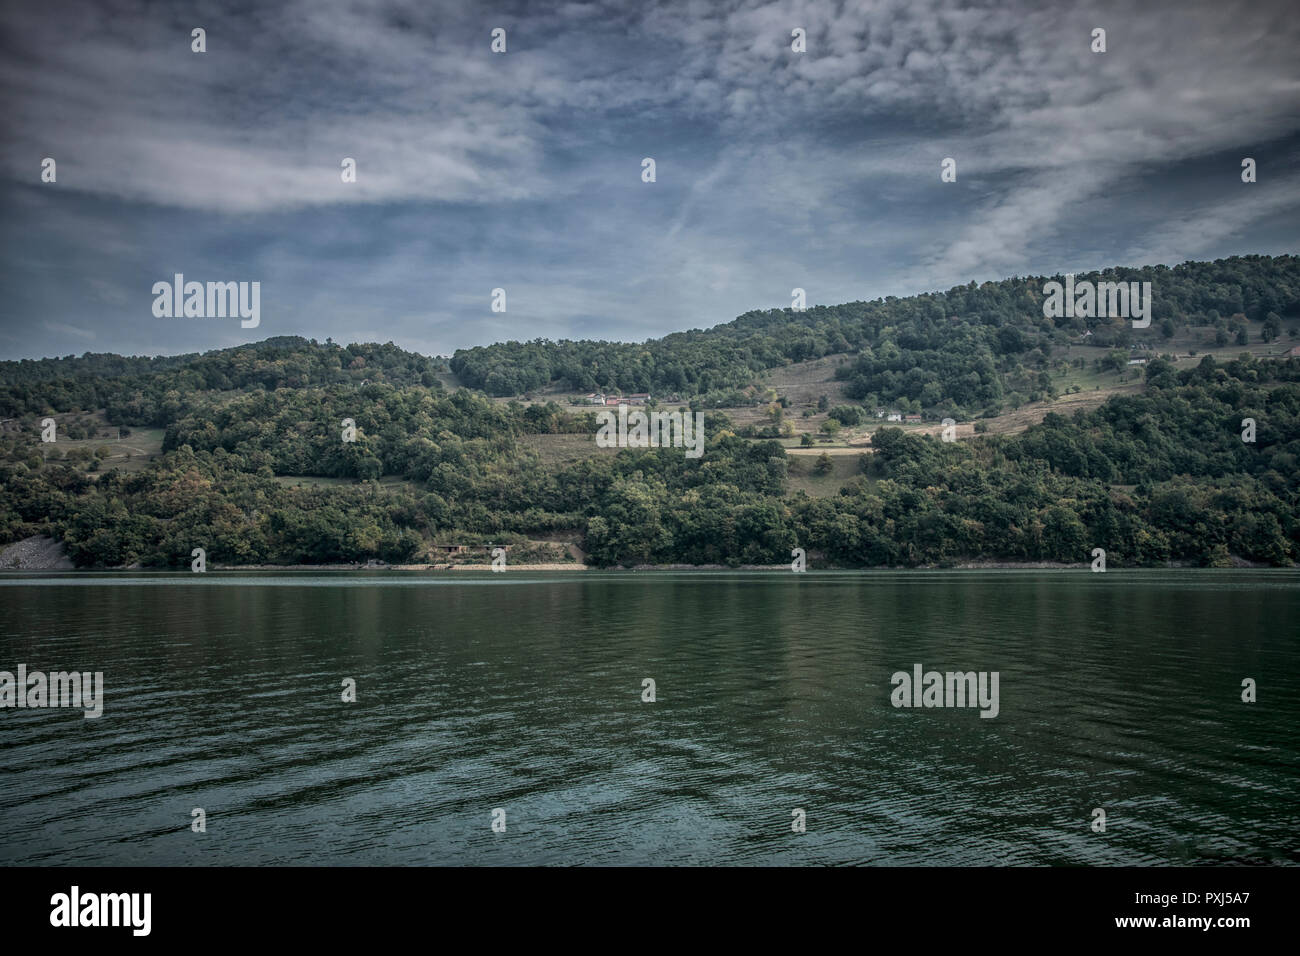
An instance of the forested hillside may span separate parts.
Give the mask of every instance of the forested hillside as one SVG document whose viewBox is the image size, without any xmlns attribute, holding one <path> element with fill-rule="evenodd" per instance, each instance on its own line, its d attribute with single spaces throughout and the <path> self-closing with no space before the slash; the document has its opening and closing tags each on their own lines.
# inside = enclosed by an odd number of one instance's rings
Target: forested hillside
<svg viewBox="0 0 1300 956">
<path fill-rule="evenodd" d="M 1181 561 L 1226 565 L 1231 556 L 1277 565 L 1293 563 L 1300 551 L 1296 458 L 1300 455 L 1300 363 L 1245 361 L 1220 366 L 1208 357 L 1195 369 L 1175 374 L 1161 361 L 1150 367 L 1147 395 L 1113 398 L 1096 412 L 1070 421 L 1055 415 L 1019 436 L 950 443 L 888 427 L 877 432 L 870 470 L 835 498 L 785 495 L 788 457 L 778 442 L 751 442 L 726 434 L 721 417 L 709 421 L 713 436 L 704 459 L 692 461 L 674 450 L 625 450 L 551 470 L 516 440 L 520 435 L 581 425 L 546 406 L 502 407 L 465 393 L 442 399 L 424 390 L 374 386 L 348 400 L 330 391 L 282 391 L 189 415 L 169 431 L 167 452 L 143 472 L 97 474 L 76 463 L 44 463 L 31 443 L 6 439 L 0 532 L 7 541 L 45 532 L 65 541 L 79 566 L 185 566 L 196 545 L 224 564 L 420 560 L 431 540 L 508 540 L 560 529 L 579 529 L 594 564 L 710 563 L 727 564 L 779 563 L 798 545 L 842 566 L 941 564 L 976 558 L 1078 562 L 1102 546 L 1115 566 Z M 277 472 L 403 476 L 401 485 L 290 486 L 275 480 Z M 346 446 L 329 437 L 343 409 L 360 404 L 358 443 Z M 1257 443 L 1241 442 L 1242 417 L 1258 421 Z"/>
<path fill-rule="evenodd" d="M 342 383 L 382 382 L 440 387 L 435 374 L 441 362 L 400 349 L 390 343 L 341 346 L 328 342 L 324 345 L 298 337 L 274 337 L 255 344 L 201 354 L 148 358 L 86 353 L 80 357 L 0 362 L 0 417 L 84 409 L 106 409 L 114 424 L 167 427 L 209 393 L 225 391 L 292 389 Z"/>
<path fill-rule="evenodd" d="M 146 359 L 105 355 L 0 364 L 0 544 L 50 534 L 80 567 L 188 567 L 192 548 L 203 547 L 214 564 L 428 561 L 436 545 L 570 538 L 594 565 L 789 563 L 792 548 L 806 548 L 816 567 L 945 565 L 969 560 L 1083 562 L 1100 546 L 1112 567 L 1177 563 L 1292 565 L 1300 555 L 1300 360 L 1256 355 L 1225 361 L 1203 355 L 1180 367 L 1157 357 L 1138 370 L 1144 381 L 1071 418 L 1053 414 L 1015 434 L 981 434 L 956 442 L 895 427 L 880 427 L 848 461 L 862 464 L 831 493 L 813 497 L 801 490 L 812 462 L 777 440 L 749 437 L 724 412 L 706 411 L 705 455 L 689 459 L 678 449 L 596 449 L 596 415 L 549 401 L 507 403 L 466 388 L 449 392 L 435 378 L 442 363 L 389 345 L 348 345 L 281 338 L 201 355 Z M 471 351 L 553 379 L 560 358 L 573 364 L 563 376 L 611 376 L 626 390 L 674 387 L 688 393 L 745 384 L 766 365 L 828 352 L 857 352 L 841 370 L 849 396 L 869 404 L 888 394 L 945 395 L 952 405 L 981 412 L 1029 369 L 1026 352 L 1049 350 L 1078 327 L 1045 319 L 1034 298 L 1038 280 L 1010 280 L 933 296 L 744 317 L 726 326 L 637 346 L 567 342 Z M 1241 313 L 1280 331 L 1300 318 L 1296 258 L 1248 258 L 1162 270 L 1118 270 L 1116 275 L 1162 282 L 1152 335 L 1209 307 L 1228 325 Z M 42 417 L 58 418 L 58 441 L 41 442 Z M 1122 324 L 1093 322 L 1094 334 L 1124 339 Z M 111 440 L 139 451 L 116 458 L 97 442 Z M 860 405 L 834 408 L 840 421 L 865 417 Z M 477 375 L 463 352 L 455 363 L 462 378 Z"/>
<path fill-rule="evenodd" d="M 1042 286 L 1053 277 L 1029 277 L 962 286 L 944 292 L 831 306 L 751 312 L 709 330 L 678 333 L 639 344 L 595 341 L 509 342 L 455 352 L 450 365 L 464 383 L 493 395 L 516 395 L 554 385 L 576 391 L 610 390 L 703 396 L 743 388 L 765 369 L 836 353 L 860 352 L 854 364 L 843 371 L 853 397 L 870 402 L 916 401 L 924 408 L 964 415 L 976 414 L 1016 391 L 1030 398 L 1040 388 L 1038 367 L 1054 349 L 1089 331 L 1094 345 L 1126 347 L 1140 338 L 1158 344 L 1189 325 L 1219 325 L 1236 335 L 1242 319 L 1267 324 L 1262 334 L 1276 336 L 1300 315 L 1300 257 L 1248 256 L 1210 262 L 1190 262 L 1175 267 L 1117 268 L 1078 275 L 1080 281 L 1151 281 L 1154 306 L 1151 328 L 1137 333 L 1125 319 L 1044 317 Z"/>
</svg>

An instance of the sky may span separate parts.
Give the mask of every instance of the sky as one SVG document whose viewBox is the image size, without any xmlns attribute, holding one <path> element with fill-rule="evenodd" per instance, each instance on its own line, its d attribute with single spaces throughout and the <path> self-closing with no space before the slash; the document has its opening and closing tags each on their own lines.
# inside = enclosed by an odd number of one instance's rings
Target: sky
<svg viewBox="0 0 1300 956">
<path fill-rule="evenodd" d="M 533 3 L 379 2 L 190 3 L 186 2 L 9 3 L 0 14 L 0 359 L 103 352 L 165 355 L 227 347 L 279 335 L 386 342 L 431 355 L 503 340 L 594 338 L 631 341 L 720 324 L 750 310 L 790 307 L 795 287 L 814 305 L 906 295 L 989 279 L 1300 250 L 1300 26 L 1293 2 L 966 3 L 935 0 L 842 3 L 746 0 Z M 260 325 L 243 329 L 238 318 L 155 317 L 153 286 L 179 273 L 188 281 L 260 282 Z M 1257 182 L 1241 182 L 1245 157 L 1255 159 Z M 941 181 L 941 162 L 955 160 L 956 181 Z M 55 182 L 42 182 L 43 159 L 55 159 Z M 342 160 L 356 160 L 355 182 L 343 182 Z M 192 50 L 194 28 L 205 30 L 205 53 Z M 495 29 L 505 30 L 505 53 L 492 52 Z M 643 159 L 655 160 L 655 182 L 643 181 Z M 496 288 L 505 289 L 505 312 L 491 309 Z M 1095 29 L 1105 29 L 1105 52 L 1093 52 Z"/>
</svg>

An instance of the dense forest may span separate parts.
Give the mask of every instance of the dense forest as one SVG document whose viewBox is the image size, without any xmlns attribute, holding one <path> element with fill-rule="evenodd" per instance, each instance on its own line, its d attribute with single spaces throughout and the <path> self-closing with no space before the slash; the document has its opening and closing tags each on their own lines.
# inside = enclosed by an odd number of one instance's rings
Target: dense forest
<svg viewBox="0 0 1300 956">
<path fill-rule="evenodd" d="M 558 460 L 538 452 L 538 437 L 595 434 L 596 417 L 547 402 L 494 401 L 477 390 L 445 390 L 437 380 L 441 362 L 386 345 L 349 345 L 280 338 L 202 355 L 147 359 L 102 355 L 0 364 L 0 545 L 40 534 L 61 540 L 78 567 L 188 567 L 192 548 L 202 547 L 216 564 L 424 561 L 435 543 L 519 542 L 561 534 L 580 541 L 592 565 L 789 563 L 792 548 L 804 547 L 817 567 L 948 565 L 967 560 L 1086 562 L 1099 546 L 1111 567 L 1188 563 L 1219 566 L 1238 560 L 1286 566 L 1300 558 L 1300 360 L 1285 358 L 1202 359 L 1182 370 L 1157 357 L 1145 366 L 1145 387 L 1070 418 L 1052 414 L 1021 433 L 950 442 L 889 426 L 876 431 L 859 475 L 825 498 L 793 490 L 792 477 L 810 467 L 776 440 L 746 438 L 722 411 L 706 411 L 706 454 L 691 460 L 676 449 L 625 449 Z M 768 366 L 837 350 L 856 354 L 843 368 L 850 395 L 867 404 L 898 392 L 980 411 L 1003 395 L 1029 351 L 1049 348 L 1060 333 L 1032 299 L 1039 280 L 1010 280 L 941 294 L 821 309 L 745 316 L 730 325 L 635 346 L 600 343 L 535 343 L 470 351 L 555 379 L 557 364 L 593 387 L 611 379 L 625 389 L 674 388 L 695 399 L 717 388 L 748 385 Z M 1297 259 L 1250 257 L 1164 269 L 1155 320 L 1184 321 L 1206 308 L 1293 323 L 1299 316 Z M 42 444 L 40 418 L 59 415 L 74 428 L 158 429 L 158 455 L 140 468 L 113 469 L 95 448 Z M 453 363 L 462 379 L 476 375 L 466 352 Z M 840 420 L 861 416 L 860 405 L 835 408 Z M 1127 279 L 1161 274 L 1149 270 L 1114 270 Z M 1242 441 L 1245 418 L 1255 421 L 1254 441 Z"/>
<path fill-rule="evenodd" d="M 231 391 L 293 389 L 342 383 L 356 385 L 369 382 L 440 387 L 436 375 L 440 361 L 402 350 L 390 343 L 341 346 L 294 337 L 274 337 L 250 347 L 238 347 L 201 354 L 147 358 L 88 353 L 78 357 L 0 362 L 0 414 L 5 417 L 64 412 L 74 409 L 106 409 L 114 424 L 167 427 L 188 409 L 203 405 L 211 394 Z"/>
<path fill-rule="evenodd" d="M 837 353 L 859 353 L 853 365 L 844 370 L 852 396 L 869 403 L 911 400 L 928 409 L 964 418 L 1001 404 L 1013 391 L 1035 401 L 1045 388 L 1037 370 L 1055 348 L 1089 331 L 1096 345 L 1127 347 L 1136 335 L 1127 320 L 1098 318 L 1046 318 L 1043 313 L 1043 285 L 1058 276 L 1017 278 L 962 286 L 944 292 L 839 305 L 751 312 L 716 328 L 678 333 L 640 344 L 597 341 L 513 341 L 455 352 L 450 367 L 465 384 L 497 396 L 518 395 L 552 386 L 578 391 L 609 390 L 704 397 L 706 404 L 719 404 L 766 369 Z M 1190 325 L 1222 325 L 1236 336 L 1242 319 L 1266 324 L 1263 334 L 1275 336 L 1300 316 L 1300 257 L 1247 256 L 1209 262 L 1190 262 L 1175 267 L 1117 268 L 1078 275 L 1078 281 L 1151 281 L 1154 305 L 1150 335 L 1157 342 Z"/>
</svg>

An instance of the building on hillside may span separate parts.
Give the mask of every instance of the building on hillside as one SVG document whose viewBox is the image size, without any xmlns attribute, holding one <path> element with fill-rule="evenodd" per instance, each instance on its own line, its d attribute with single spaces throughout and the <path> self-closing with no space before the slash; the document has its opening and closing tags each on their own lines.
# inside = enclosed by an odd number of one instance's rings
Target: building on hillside
<svg viewBox="0 0 1300 956">
<path fill-rule="evenodd" d="M 460 554 L 466 551 L 466 546 L 462 545 L 434 545 L 432 550 L 445 554 Z"/>
<path fill-rule="evenodd" d="M 1283 352 L 1284 357 L 1300 357 L 1300 346 L 1293 346 L 1284 353 Z"/>
<path fill-rule="evenodd" d="M 1131 366 L 1140 365 L 1144 365 L 1148 362 L 1148 358 L 1133 358 L 1128 360 L 1127 364 Z"/>
<path fill-rule="evenodd" d="M 634 393 L 626 397 L 630 404 L 637 405 L 644 405 L 650 400 L 650 393 Z"/>
<path fill-rule="evenodd" d="M 586 395 L 584 400 L 587 404 L 598 405 L 605 405 L 606 401 L 606 396 L 602 393 L 591 393 Z"/>
<path fill-rule="evenodd" d="M 878 419 L 884 418 L 886 414 L 886 409 L 880 407 L 873 409 L 874 416 Z"/>
<path fill-rule="evenodd" d="M 902 414 L 896 411 L 889 411 L 886 417 L 888 422 L 902 422 Z"/>
<path fill-rule="evenodd" d="M 904 416 L 904 421 L 908 423 L 920 423 L 922 420 L 922 416 L 918 414 L 908 414 Z"/>
<path fill-rule="evenodd" d="M 607 406 L 615 406 L 629 404 L 627 399 L 620 397 L 606 397 L 604 404 Z"/>
</svg>

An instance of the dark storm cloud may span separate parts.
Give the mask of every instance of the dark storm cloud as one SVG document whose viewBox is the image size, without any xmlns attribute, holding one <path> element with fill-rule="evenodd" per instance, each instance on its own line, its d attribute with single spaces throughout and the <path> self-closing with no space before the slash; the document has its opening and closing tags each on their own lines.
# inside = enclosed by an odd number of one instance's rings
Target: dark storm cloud
<svg viewBox="0 0 1300 956">
<path fill-rule="evenodd" d="M 787 306 L 797 285 L 816 303 L 907 293 L 1002 275 L 1296 249 L 1300 83 L 1294 63 L 1300 32 L 1288 3 L 976 5 L 911 0 L 895 3 L 466 4 L 462 3 L 118 4 L 12 5 L 5 11 L 0 81 L 7 127 L 1 154 L 6 300 L 0 310 L 0 350 L 6 357 L 102 350 L 134 352 L 211 348 L 274 334 L 389 341 L 427 351 L 532 336 L 636 338 L 725 321 L 750 308 Z M 264 322 L 254 331 L 217 320 L 154 320 L 149 286 L 177 271 L 195 279 L 262 281 Z M 1260 182 L 1244 186 L 1237 173 L 1243 155 L 1260 161 Z M 58 160 L 58 184 L 37 182 L 43 156 Z M 957 159 L 958 183 L 939 183 L 939 160 Z M 492 288 L 507 289 L 509 312 L 488 311 Z M 658 183 L 641 183 L 641 157 L 657 159 Z M 342 157 L 358 160 L 357 183 L 339 181 Z M 507 29 L 508 53 L 490 53 L 490 31 Z M 191 28 L 206 29 L 208 53 L 190 52 Z M 1108 30 L 1106 54 L 1089 51 L 1092 28 Z M 792 28 L 807 30 L 808 53 L 790 52 Z"/>
</svg>

